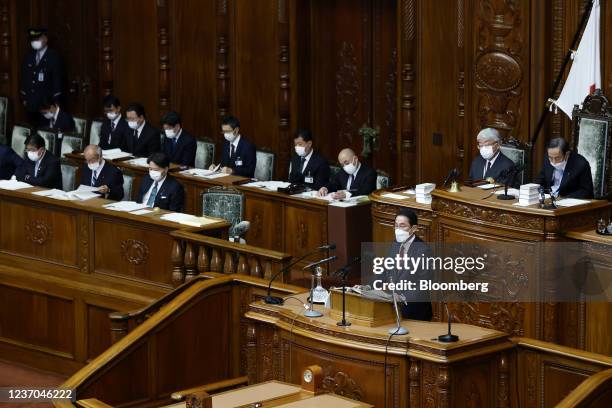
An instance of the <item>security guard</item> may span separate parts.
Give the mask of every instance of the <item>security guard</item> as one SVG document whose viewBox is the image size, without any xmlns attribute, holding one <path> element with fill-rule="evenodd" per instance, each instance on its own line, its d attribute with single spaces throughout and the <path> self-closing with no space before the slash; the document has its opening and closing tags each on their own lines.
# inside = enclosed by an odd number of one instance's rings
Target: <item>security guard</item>
<svg viewBox="0 0 612 408">
<path fill-rule="evenodd" d="M 41 102 L 46 98 L 51 98 L 57 102 L 61 95 L 62 78 L 61 65 L 59 54 L 55 50 L 48 48 L 47 28 L 30 28 L 27 32 L 32 50 L 31 52 L 27 53 L 22 64 L 20 93 L 30 124 L 37 125 L 39 121 L 40 117 L 39 111 Z"/>
</svg>

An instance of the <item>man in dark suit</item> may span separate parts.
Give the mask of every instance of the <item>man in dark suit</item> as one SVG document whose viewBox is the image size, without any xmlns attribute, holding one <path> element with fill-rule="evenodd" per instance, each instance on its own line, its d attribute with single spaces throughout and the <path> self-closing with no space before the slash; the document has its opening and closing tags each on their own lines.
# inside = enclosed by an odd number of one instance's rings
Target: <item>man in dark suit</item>
<svg viewBox="0 0 612 408">
<path fill-rule="evenodd" d="M 62 189 L 62 177 L 60 160 L 45 148 L 45 140 L 38 134 L 36 133 L 29 136 L 26 140 L 26 150 L 28 159 L 24 163 L 16 172 L 16 177 L 19 181 L 23 181 L 31 185 L 49 188 Z"/>
<path fill-rule="evenodd" d="M 324 196 L 329 193 L 333 193 L 331 198 L 338 199 L 350 198 L 352 196 L 368 195 L 376 189 L 377 173 L 368 166 L 361 162 L 353 150 L 349 148 L 345 148 L 339 153 L 338 158 L 339 163 L 343 166 L 343 170 L 332 176 L 330 182 L 324 187 L 320 188 L 318 192 L 320 196 Z"/>
<path fill-rule="evenodd" d="M 294 183 L 302 183 L 314 190 L 318 190 L 322 187 L 326 186 L 329 181 L 330 169 L 327 160 L 313 150 L 312 133 L 308 130 L 299 130 L 294 139 L 294 147 L 296 154 L 292 156 L 290 164 L 289 182 Z"/>
<path fill-rule="evenodd" d="M 23 159 L 16 154 L 10 146 L 4 145 L 0 145 L 0 179 L 10 179 L 15 173 L 17 169 L 23 165 Z"/>
<path fill-rule="evenodd" d="M 39 109 L 43 100 L 51 98 L 58 103 L 61 96 L 62 80 L 62 72 L 61 63 L 59 55 L 55 50 L 48 47 L 47 29 L 43 28 L 30 28 L 27 32 L 32 50 L 27 53 L 24 58 L 21 69 L 21 78 L 20 91 L 22 102 L 25 108 L 30 124 L 34 126 L 39 126 Z"/>
<path fill-rule="evenodd" d="M 155 153 L 160 152 L 160 135 L 159 131 L 150 125 L 146 120 L 144 107 L 138 103 L 131 103 L 126 109 L 126 117 L 128 125 L 130 129 L 127 134 L 125 146 L 125 151 L 131 153 L 135 156 L 140 157 L 148 157 Z"/>
<path fill-rule="evenodd" d="M 488 178 L 492 178 L 497 182 L 502 183 L 506 182 L 504 173 L 508 170 L 514 167 L 514 162 L 501 152 L 501 137 L 497 129 L 491 128 L 485 128 L 480 131 L 477 137 L 477 141 L 480 154 L 473 160 L 470 168 L 469 181 L 471 182 Z M 519 182 L 515 179 L 515 183 Z"/>
<path fill-rule="evenodd" d="M 184 205 L 184 189 L 182 185 L 172 177 L 168 175 L 168 171 L 170 163 L 166 154 L 160 152 L 152 154 L 147 160 L 149 165 L 149 176 L 143 178 L 137 198 L 137 202 L 145 204 L 149 207 L 156 207 L 167 210 L 178 212 L 182 212 Z"/>
<path fill-rule="evenodd" d="M 127 122 L 121 113 L 121 105 L 119 99 L 113 95 L 107 95 L 103 101 L 103 107 L 106 118 L 103 121 L 100 132 L 100 137 L 99 146 L 105 150 L 119 148 L 125 151 L 125 144 L 129 133 L 132 133 L 129 128 Z"/>
<path fill-rule="evenodd" d="M 431 257 L 431 251 L 430 247 L 416 235 L 418 220 L 416 215 L 411 209 L 403 208 L 397 214 L 395 220 L 395 240 L 391 246 L 389 257 L 403 256 L 405 255 L 409 258 Z M 430 321 L 432 317 L 432 307 L 429 294 L 430 293 L 426 292 L 420 291 L 408 291 L 402 292 L 408 304 L 401 303 L 401 312 L 403 317 L 408 319 Z M 417 289 L 419 280 L 428 278 L 425 270 L 421 269 L 413 272 L 408 270 L 392 271 L 388 272 L 395 275 L 391 278 L 395 284 L 403 280 L 415 282 Z"/>
<path fill-rule="evenodd" d="M 111 164 L 106 162 L 102 156 L 102 147 L 95 145 L 88 145 L 84 151 L 84 157 L 86 162 L 82 168 L 80 184 L 93 187 L 99 187 L 98 192 L 105 198 L 112 200 L 118 201 L 122 200 L 124 195 L 123 184 L 123 176 L 122 172 Z"/>
<path fill-rule="evenodd" d="M 162 145 L 162 150 L 169 158 L 171 163 L 194 167 L 197 146 L 195 138 L 182 128 L 181 118 L 179 114 L 171 111 L 165 114 L 161 121 L 164 133 Z"/>
<path fill-rule="evenodd" d="M 591 199 L 594 197 L 594 189 L 590 165 L 586 159 L 578 153 L 570 151 L 568 143 L 562 138 L 554 138 L 549 141 L 547 148 L 547 157 L 544 159 L 542 168 L 540 173 L 536 178 L 534 182 L 551 191 L 552 195 L 565 197 Z"/>
<path fill-rule="evenodd" d="M 61 132 L 72 132 L 76 129 L 74 120 L 72 116 L 64 110 L 60 109 L 59 104 L 50 98 L 47 98 L 41 102 L 40 109 L 40 113 L 42 116 L 39 125 L 39 127 L 52 129 Z"/>
<path fill-rule="evenodd" d="M 250 143 L 247 139 L 240 135 L 240 124 L 237 118 L 230 116 L 223 119 L 222 124 L 222 131 L 226 140 L 222 149 L 221 164 L 221 171 L 228 174 L 233 174 L 245 177 L 253 178 L 256 165 L 256 149 L 254 144 Z M 209 169 L 213 169 L 217 166 L 212 164 Z"/>
</svg>

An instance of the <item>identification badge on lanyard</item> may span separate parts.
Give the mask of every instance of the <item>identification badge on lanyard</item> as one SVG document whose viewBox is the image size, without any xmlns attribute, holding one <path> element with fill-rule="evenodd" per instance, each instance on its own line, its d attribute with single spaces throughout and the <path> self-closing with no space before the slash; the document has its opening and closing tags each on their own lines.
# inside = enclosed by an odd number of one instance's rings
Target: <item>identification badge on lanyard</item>
<svg viewBox="0 0 612 408">
<path fill-rule="evenodd" d="M 38 81 L 40 82 L 44 82 L 44 72 L 42 71 L 41 70 L 38 74 Z"/>
<path fill-rule="evenodd" d="M 241 159 L 237 159 L 235 162 L 235 165 L 238 166 L 242 166 L 243 164 L 242 160 Z"/>
<path fill-rule="evenodd" d="M 315 181 L 314 180 L 312 176 L 307 176 L 307 178 L 306 176 L 304 180 L 305 182 L 306 183 L 311 184 Z"/>
</svg>

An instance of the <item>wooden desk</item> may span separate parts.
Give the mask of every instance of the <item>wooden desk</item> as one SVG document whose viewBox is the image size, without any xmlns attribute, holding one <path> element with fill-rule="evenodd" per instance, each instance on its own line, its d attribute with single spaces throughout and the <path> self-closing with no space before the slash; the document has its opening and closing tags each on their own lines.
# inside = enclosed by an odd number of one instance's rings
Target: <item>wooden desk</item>
<svg viewBox="0 0 612 408">
<path fill-rule="evenodd" d="M 175 172 L 171 174 L 185 187 L 186 201 L 185 212 L 197 215 L 202 215 L 202 194 L 209 188 L 215 186 L 233 186 L 245 194 L 245 208 L 244 219 L 251 221 L 251 226 L 245 237 L 246 241 L 251 245 L 273 250 L 285 252 L 298 257 L 319 246 L 329 243 L 337 243 L 337 250 L 333 253 L 339 258 L 329 266 L 332 270 L 341 267 L 355 257 L 360 255 L 360 243 L 371 241 L 371 227 L 369 203 L 363 203 L 355 207 L 332 207 L 326 200 L 301 198 L 259 188 L 243 186 L 252 179 L 236 176 L 208 179 Z M 130 164 L 125 161 L 112 161 L 112 164 L 136 177 L 133 189 L 137 191 L 141 178 L 149 173 L 147 168 Z M 82 152 L 65 155 L 81 168 L 84 162 Z M 320 259 L 319 253 L 307 259 L 302 265 L 307 261 Z M 295 278 L 307 278 L 306 274 L 297 274 Z"/>
<path fill-rule="evenodd" d="M 246 315 L 249 320 L 248 366 L 249 384 L 273 379 L 295 383 L 300 381 L 301 368 L 313 364 L 321 366 L 324 371 L 324 386 L 347 397 L 368 402 L 377 407 L 384 407 L 384 390 L 386 381 L 387 407 L 426 406 L 446 407 L 459 406 L 473 395 L 480 394 L 482 406 L 501 406 L 500 401 L 509 401 L 509 356 L 506 351 L 513 347 L 506 334 L 494 330 L 463 324 L 453 325 L 453 332 L 461 337 L 458 343 L 444 344 L 432 339 L 446 332 L 446 324 L 405 320 L 404 325 L 411 332 L 406 336 L 396 336 L 389 341 L 387 330 L 393 325 L 387 325 L 374 328 L 353 325 L 347 328 L 340 328 L 327 312 L 322 318 L 313 319 L 302 316 L 304 308 L 296 301 L 289 299 L 284 306 L 267 305 L 262 302 L 252 303 Z M 388 356 L 385 371 L 385 347 L 388 342 Z M 306 294 L 296 296 L 305 301 Z"/>
<path fill-rule="evenodd" d="M 410 208 L 415 212 L 418 218 L 418 228 L 417 235 L 426 242 L 435 242 L 436 238 L 433 226 L 433 212 L 430 204 L 425 204 L 417 203 L 414 195 L 410 195 L 399 192 L 392 193 L 405 197 L 405 199 L 400 199 L 385 197 L 390 192 L 386 190 L 377 190 L 370 195 L 372 215 L 372 238 L 373 242 L 391 242 L 395 239 L 394 230 L 394 223 L 396 214 L 400 208 Z"/>
</svg>

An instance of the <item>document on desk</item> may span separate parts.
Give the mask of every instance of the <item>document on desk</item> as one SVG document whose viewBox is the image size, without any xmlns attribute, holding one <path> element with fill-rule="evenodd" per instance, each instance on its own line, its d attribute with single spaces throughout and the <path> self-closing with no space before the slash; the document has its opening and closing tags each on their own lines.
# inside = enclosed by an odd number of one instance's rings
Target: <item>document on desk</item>
<svg viewBox="0 0 612 408">
<path fill-rule="evenodd" d="M 497 187 L 501 187 L 503 185 L 498 184 L 494 184 L 488 183 L 489 184 L 485 184 L 477 186 L 477 188 L 481 189 L 486 190 L 492 189 Z"/>
<path fill-rule="evenodd" d="M 43 190 L 34 192 L 31 193 L 34 195 L 45 197 L 48 197 L 54 195 L 61 194 L 65 193 L 61 190 L 55 189 L 51 189 L 47 190 Z"/>
<path fill-rule="evenodd" d="M 342 207 L 350 207 L 355 206 L 358 204 L 357 201 L 353 200 L 350 200 L 346 201 L 334 201 L 330 202 L 329 206 Z"/>
<path fill-rule="evenodd" d="M 392 193 L 385 193 L 381 195 L 381 197 L 400 200 L 409 199 L 410 197 L 403 195 Z"/>
<path fill-rule="evenodd" d="M 127 163 L 134 166 L 143 167 L 148 167 L 147 158 L 136 158 L 128 160 L 125 162 Z"/>
<path fill-rule="evenodd" d="M 27 183 L 18 181 L 13 179 L 9 180 L 0 180 L 0 189 L 12 190 L 13 191 L 27 188 L 34 187 L 33 186 Z"/>
<path fill-rule="evenodd" d="M 139 203 L 132 201 L 121 201 L 107 204 L 103 206 L 104 208 L 115 211 L 130 212 L 142 209 L 148 208 L 147 205 Z"/>
<path fill-rule="evenodd" d="M 180 224 L 194 226 L 199 227 L 210 224 L 218 222 L 218 220 L 213 219 L 205 217 L 198 217 L 193 215 L 181 213 L 168 213 L 161 216 L 160 219 L 168 221 L 175 222 Z"/>
<path fill-rule="evenodd" d="M 153 210 L 147 209 L 142 209 L 138 210 L 130 212 L 130 214 L 137 215 L 143 215 L 148 214 L 153 212 Z"/>
<path fill-rule="evenodd" d="M 216 173 L 215 172 L 214 170 L 203 169 L 197 168 L 191 168 L 180 172 L 182 174 L 200 177 L 205 177 Z"/>
<path fill-rule="evenodd" d="M 120 148 L 117 148 L 113 149 L 102 150 L 103 158 L 109 160 L 114 160 L 122 158 L 131 157 L 132 157 L 132 154 L 128 152 L 124 152 L 119 149 Z"/>
<path fill-rule="evenodd" d="M 580 199 L 568 198 L 564 198 L 566 199 L 560 199 L 556 201 L 556 206 L 567 207 L 585 205 L 590 203 L 590 200 Z"/>
<path fill-rule="evenodd" d="M 273 191 L 277 191 L 278 188 L 285 188 L 289 186 L 290 184 L 289 182 L 279 181 L 256 181 L 258 182 L 253 182 L 245 184 L 244 186 L 249 187 L 253 187 L 260 188 Z"/>
<path fill-rule="evenodd" d="M 220 178 L 228 176 L 228 174 L 219 172 L 215 173 L 209 175 L 203 177 L 205 178 L 210 179 L 212 179 Z"/>
<path fill-rule="evenodd" d="M 78 189 L 67 193 L 66 194 L 74 197 L 78 199 L 83 201 L 86 200 L 98 198 L 101 198 L 101 195 L 96 193 L 97 190 L 84 190 Z"/>
<path fill-rule="evenodd" d="M 508 195 L 513 195 L 517 197 L 517 199 L 520 194 L 520 192 L 518 189 L 514 188 L 509 188 L 508 191 Z M 496 196 L 497 195 L 505 194 L 505 189 L 503 188 L 499 189 L 501 190 L 495 191 Z"/>
</svg>

